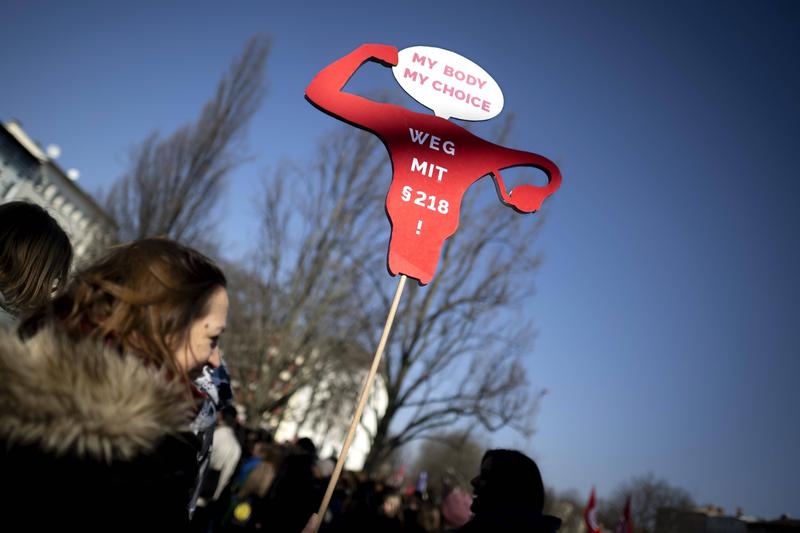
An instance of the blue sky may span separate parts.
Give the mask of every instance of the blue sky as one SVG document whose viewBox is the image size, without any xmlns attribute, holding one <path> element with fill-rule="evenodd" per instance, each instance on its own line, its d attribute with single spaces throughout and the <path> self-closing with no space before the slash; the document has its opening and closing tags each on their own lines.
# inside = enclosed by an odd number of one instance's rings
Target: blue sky
<svg viewBox="0 0 800 533">
<path fill-rule="evenodd" d="M 800 6 L 795 2 L 436 2 L 333 2 L 285 7 L 276 2 L 141 2 L 135 3 L 6 1 L 0 38 L 0 119 L 18 118 L 34 139 L 62 146 L 61 166 L 81 169 L 81 185 L 91 191 L 107 186 L 123 172 L 129 148 L 155 129 L 167 133 L 195 117 L 228 64 L 251 34 L 262 31 L 274 40 L 267 67 L 270 90 L 247 135 L 251 161 L 236 170 L 223 203 L 220 231 L 231 258 L 245 252 L 253 211 L 249 198 L 264 170 L 285 158 L 309 158 L 320 136 L 338 124 L 303 100 L 304 87 L 318 69 L 365 41 L 404 47 L 423 44 L 451 49 L 472 59 L 493 75 L 517 119 L 510 146 L 543 154 L 560 164 L 565 183 L 550 203 L 547 224 L 539 240 L 546 260 L 535 280 L 538 292 L 524 311 L 534 319 L 540 335 L 527 364 L 535 385 L 548 389 L 538 420 L 539 431 L 529 443 L 505 432 L 495 437 L 495 444 L 523 447 L 538 459 L 547 483 L 586 494 L 594 483 L 603 496 L 623 480 L 649 471 L 689 490 L 697 500 L 765 516 L 800 515 L 800 319 L 799 173 L 795 160 L 800 150 Z M 363 90 L 399 90 L 389 70 L 374 66 L 359 72 L 352 85 Z"/>
</svg>

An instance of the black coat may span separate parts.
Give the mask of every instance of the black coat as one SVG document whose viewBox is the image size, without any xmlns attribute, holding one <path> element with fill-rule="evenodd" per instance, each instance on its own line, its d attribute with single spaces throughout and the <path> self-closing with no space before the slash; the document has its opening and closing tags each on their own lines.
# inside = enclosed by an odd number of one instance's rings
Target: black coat
<svg viewBox="0 0 800 533">
<path fill-rule="evenodd" d="M 555 533 L 561 525 L 561 520 L 556 517 L 542 514 L 538 512 L 518 506 L 509 505 L 499 509 L 494 509 L 476 514 L 470 521 L 457 531 L 461 533 L 489 533 L 512 532 L 539 533 Z"/>
<path fill-rule="evenodd" d="M 139 360 L 87 342 L 76 344 L 45 331 L 23 344 L 12 335 L 0 334 L 0 524 L 0 529 L 10 532 L 9 523 L 20 524 L 19 531 L 162 531 L 183 531 L 188 525 L 188 505 L 197 472 L 198 439 L 187 429 L 192 410 L 181 385 L 166 379 L 163 373 L 144 366 Z"/>
</svg>

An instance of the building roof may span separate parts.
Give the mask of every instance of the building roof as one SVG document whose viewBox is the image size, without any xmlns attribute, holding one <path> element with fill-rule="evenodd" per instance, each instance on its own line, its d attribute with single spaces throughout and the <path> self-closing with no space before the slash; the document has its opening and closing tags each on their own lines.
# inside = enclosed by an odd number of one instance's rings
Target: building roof
<svg viewBox="0 0 800 533">
<path fill-rule="evenodd" d="M 7 122 L 0 124 L 3 128 L 19 145 L 23 149 L 40 161 L 41 166 L 49 170 L 47 177 L 58 180 L 60 186 L 69 189 L 82 199 L 93 212 L 96 217 L 115 229 L 117 228 L 117 223 L 95 200 L 90 194 L 86 192 L 67 176 L 63 169 L 40 148 L 36 142 L 32 140 L 22 128 L 19 122 L 13 119 Z"/>
</svg>

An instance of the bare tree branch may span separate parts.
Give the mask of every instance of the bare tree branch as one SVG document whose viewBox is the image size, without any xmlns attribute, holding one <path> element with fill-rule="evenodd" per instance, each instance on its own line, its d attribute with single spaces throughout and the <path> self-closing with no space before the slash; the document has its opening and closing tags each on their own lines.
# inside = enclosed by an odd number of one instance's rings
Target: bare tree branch
<svg viewBox="0 0 800 533">
<path fill-rule="evenodd" d="M 231 65 L 218 84 L 214 97 L 205 104 L 196 122 L 181 127 L 167 138 L 161 139 L 157 132 L 152 133 L 131 152 L 129 170 L 112 187 L 105 201 L 107 209 L 118 221 L 122 241 L 151 236 L 166 236 L 201 247 L 211 244 L 213 223 L 210 214 L 219 201 L 229 172 L 243 161 L 242 139 L 250 120 L 259 107 L 265 93 L 264 68 L 270 44 L 263 36 L 255 36 L 247 43 L 243 52 Z"/>
</svg>

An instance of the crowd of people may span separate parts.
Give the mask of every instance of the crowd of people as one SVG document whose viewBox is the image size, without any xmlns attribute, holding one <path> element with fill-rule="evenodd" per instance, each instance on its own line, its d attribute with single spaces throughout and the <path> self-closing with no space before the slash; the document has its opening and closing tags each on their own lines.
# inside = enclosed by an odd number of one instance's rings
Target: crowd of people
<svg viewBox="0 0 800 533">
<path fill-rule="evenodd" d="M 291 443 L 275 443 L 266 432 L 240 428 L 219 343 L 227 325 L 228 299 L 225 274 L 213 261 L 191 248 L 166 239 L 152 238 L 112 247 L 99 261 L 69 276 L 73 250 L 65 233 L 43 208 L 21 201 L 0 205 L 0 417 L 0 498 L 26 530 L 126 530 L 311 532 L 391 531 L 556 531 L 560 520 L 542 514 L 544 488 L 536 462 L 514 450 L 489 450 L 473 483 L 474 498 L 454 486 L 437 495 L 417 487 L 347 471 L 341 475 L 325 516 L 315 516 L 336 459 L 318 457 L 314 443 L 307 438 Z"/>
<path fill-rule="evenodd" d="M 338 482 L 329 507 L 319 530 L 325 532 L 409 532 L 556 531 L 560 520 L 542 514 L 544 491 L 541 476 L 535 462 L 518 451 L 508 450 L 490 450 L 484 455 L 479 475 L 472 480 L 474 498 L 457 486 L 444 485 L 437 491 L 429 489 L 421 479 L 406 479 L 398 472 L 382 477 L 372 477 L 363 472 L 345 471 Z M 249 451 L 240 459 L 233 477 L 211 475 L 212 485 L 207 487 L 207 493 L 216 495 L 192 521 L 193 532 L 300 531 L 310 513 L 316 511 L 336 461 L 336 457 L 318 458 L 314 443 L 306 437 L 291 443 L 275 444 L 268 432 L 237 428 L 232 433 L 237 434 L 240 448 Z M 212 465 L 216 453 L 212 448 Z M 219 453 L 231 457 L 227 450 Z M 227 467 L 220 461 L 220 470 Z M 225 421 L 221 426 L 230 428 Z"/>
</svg>

